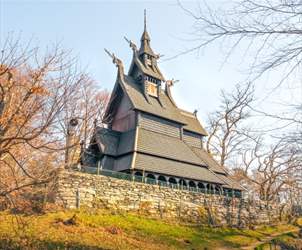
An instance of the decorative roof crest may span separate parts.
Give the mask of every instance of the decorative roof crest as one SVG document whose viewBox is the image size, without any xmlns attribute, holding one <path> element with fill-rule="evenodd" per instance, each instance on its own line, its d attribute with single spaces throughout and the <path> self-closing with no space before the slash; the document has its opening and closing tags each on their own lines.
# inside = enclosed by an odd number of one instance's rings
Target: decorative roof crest
<svg viewBox="0 0 302 250">
<path fill-rule="evenodd" d="M 116 57 L 114 53 L 110 53 L 107 49 L 104 49 L 107 54 L 112 58 L 112 62 L 115 64 L 118 69 L 118 75 L 119 79 L 123 81 L 124 79 L 124 67 L 123 63 L 120 59 Z"/>
</svg>

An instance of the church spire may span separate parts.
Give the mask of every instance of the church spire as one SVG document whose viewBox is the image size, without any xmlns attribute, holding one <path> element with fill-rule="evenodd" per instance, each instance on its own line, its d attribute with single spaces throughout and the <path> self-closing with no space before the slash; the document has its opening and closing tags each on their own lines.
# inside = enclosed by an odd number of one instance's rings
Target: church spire
<svg viewBox="0 0 302 250">
<path fill-rule="evenodd" d="M 144 29 L 143 33 L 141 37 L 141 46 L 139 52 L 140 55 L 145 54 L 155 57 L 156 57 L 155 53 L 152 50 L 150 46 L 150 40 L 151 40 L 149 35 L 147 31 L 147 23 L 146 12 L 146 8 L 144 11 Z"/>
<path fill-rule="evenodd" d="M 126 38 L 125 39 L 129 44 L 133 51 L 133 57 L 131 65 L 129 71 L 129 75 L 135 78 L 146 79 L 154 84 L 159 85 L 161 81 L 164 81 L 164 78 L 159 69 L 157 65 L 157 60 L 159 59 L 159 55 L 155 54 L 151 48 L 150 43 L 150 37 L 147 31 L 147 23 L 146 10 L 144 10 L 144 26 L 143 33 L 141 37 L 141 43 L 138 51 L 135 44 L 131 41 Z"/>
<path fill-rule="evenodd" d="M 144 9 L 144 31 L 146 31 L 146 9 Z"/>
</svg>

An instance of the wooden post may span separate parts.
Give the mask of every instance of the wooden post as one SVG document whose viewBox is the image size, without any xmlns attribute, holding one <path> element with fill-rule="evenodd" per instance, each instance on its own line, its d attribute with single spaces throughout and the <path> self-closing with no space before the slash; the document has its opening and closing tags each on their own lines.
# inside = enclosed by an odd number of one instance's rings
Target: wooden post
<svg viewBox="0 0 302 250">
<path fill-rule="evenodd" d="M 76 208 L 80 208 L 80 193 L 79 188 L 77 188 L 76 193 Z"/>
<path fill-rule="evenodd" d="M 98 160 L 97 163 L 97 175 L 99 175 L 100 167 L 100 160 Z"/>
</svg>

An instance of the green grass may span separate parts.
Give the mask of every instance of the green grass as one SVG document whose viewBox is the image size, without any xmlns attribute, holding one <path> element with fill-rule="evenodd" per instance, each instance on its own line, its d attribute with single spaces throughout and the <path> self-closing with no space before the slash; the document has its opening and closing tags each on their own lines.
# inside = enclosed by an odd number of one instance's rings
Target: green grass
<svg viewBox="0 0 302 250">
<path fill-rule="evenodd" d="M 67 211 L 61 211 L 39 215 L 28 216 L 22 215 L 17 217 L 5 212 L 0 213 L 0 249 L 107 249 L 197 249 L 237 249 L 243 246 L 249 245 L 257 241 L 266 235 L 273 234 L 295 229 L 293 225 L 283 225 L 272 227 L 261 227 L 255 230 L 243 230 L 228 228 L 213 228 L 201 226 L 183 225 L 176 222 L 166 222 L 132 214 L 111 214 L 110 212 L 102 210 L 97 211 L 81 210 Z M 64 225 L 63 222 L 71 218 L 76 213 L 76 225 Z"/>
<path fill-rule="evenodd" d="M 282 249 L 294 250 L 298 249 L 302 249 L 302 240 L 296 232 L 289 232 L 291 233 L 286 233 L 281 235 L 274 238 L 271 242 L 259 245 L 256 249 L 259 250 L 264 250 L 275 249 L 276 244 L 277 245 L 282 247 Z"/>
</svg>

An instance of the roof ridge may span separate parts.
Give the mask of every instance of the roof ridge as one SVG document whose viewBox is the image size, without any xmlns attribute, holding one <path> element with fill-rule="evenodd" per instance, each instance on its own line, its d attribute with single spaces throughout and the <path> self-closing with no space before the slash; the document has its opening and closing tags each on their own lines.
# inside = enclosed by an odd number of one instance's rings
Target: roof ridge
<svg viewBox="0 0 302 250">
<path fill-rule="evenodd" d="M 202 160 L 204 159 L 201 159 L 201 157 L 197 155 L 194 151 L 193 149 L 192 151 L 192 148 L 188 143 L 183 140 L 183 141 L 192 152 L 203 162 L 203 163 L 208 164 Z M 209 169 L 209 166 L 206 167 Z"/>
<path fill-rule="evenodd" d="M 211 166 L 207 166 L 207 169 L 218 178 L 226 184 L 229 184 L 224 181 L 226 180 L 224 180 L 209 167 Z M 186 142 L 184 142 L 197 157 L 202 160 L 200 156 L 199 156 L 194 152 L 195 151 L 191 149 L 191 145 L 190 147 Z M 201 150 L 205 150 L 203 149 L 201 148 Z M 207 163 L 206 163 L 206 164 L 210 165 Z M 226 174 L 228 174 L 227 172 Z"/>
<path fill-rule="evenodd" d="M 194 115 L 195 114 L 191 112 L 180 108 L 178 108 L 180 112 L 184 115 L 194 118 L 197 120 L 199 119 Z"/>
</svg>

